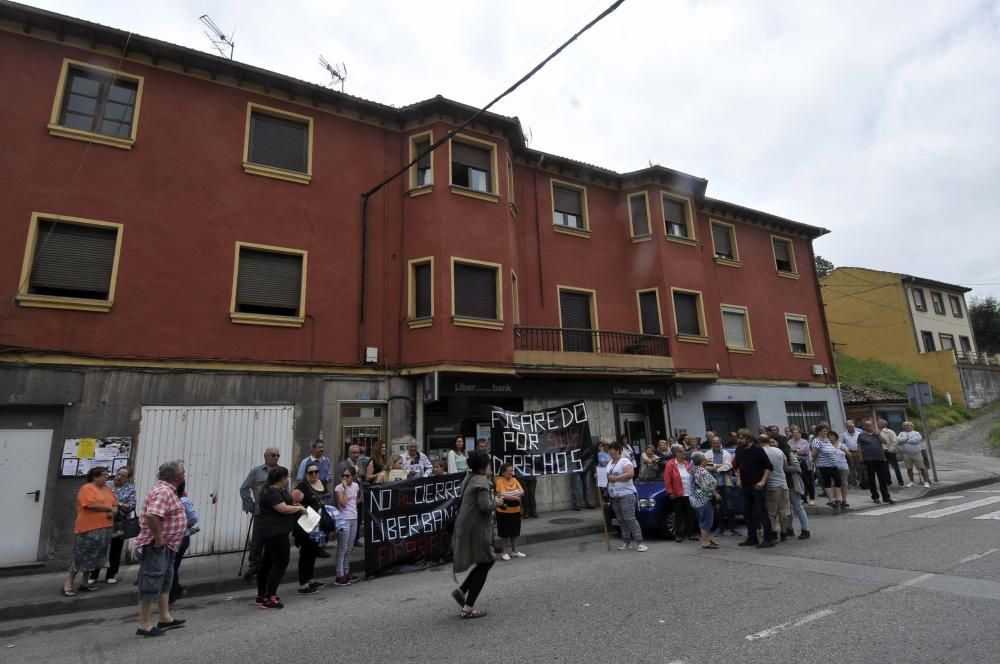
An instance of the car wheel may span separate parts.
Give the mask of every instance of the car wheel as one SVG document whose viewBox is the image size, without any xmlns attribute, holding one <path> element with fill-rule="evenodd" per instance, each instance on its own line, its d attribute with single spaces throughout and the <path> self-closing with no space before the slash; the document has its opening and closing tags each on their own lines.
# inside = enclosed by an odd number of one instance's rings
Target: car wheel
<svg viewBox="0 0 1000 664">
<path fill-rule="evenodd" d="M 674 517 L 673 510 L 667 510 L 664 514 L 661 527 L 661 535 L 666 539 L 674 539 Z"/>
</svg>

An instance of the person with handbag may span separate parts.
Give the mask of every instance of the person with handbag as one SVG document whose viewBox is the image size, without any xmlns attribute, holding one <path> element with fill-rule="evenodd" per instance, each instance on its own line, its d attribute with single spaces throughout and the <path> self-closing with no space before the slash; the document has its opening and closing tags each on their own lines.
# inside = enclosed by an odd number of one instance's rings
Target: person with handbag
<svg viewBox="0 0 1000 664">
<path fill-rule="evenodd" d="M 503 505 L 496 508 L 496 519 L 497 531 L 501 544 L 501 559 L 508 562 L 512 557 L 523 558 L 527 555 L 518 550 L 518 539 L 520 535 L 521 523 L 520 513 L 521 509 L 521 498 L 524 494 L 524 490 L 518 480 L 514 477 L 513 466 L 509 463 L 504 463 L 500 469 L 500 473 L 495 482 L 497 496 L 503 499 Z M 508 543 L 510 550 L 509 554 L 507 548 Z"/>
<path fill-rule="evenodd" d="M 296 524 L 293 533 L 295 543 L 299 550 L 298 566 L 299 594 L 313 594 L 326 584 L 314 581 L 314 572 L 316 559 L 325 544 L 325 534 L 320 536 L 318 541 Z M 292 492 L 293 501 L 314 510 L 321 515 L 321 524 L 315 527 L 322 531 L 321 527 L 325 514 L 325 506 L 331 503 L 331 496 L 320 476 L 321 470 L 320 464 L 309 462 L 304 470 L 304 479 L 300 481 Z"/>
<path fill-rule="evenodd" d="M 104 466 L 97 466 L 88 471 L 85 484 L 81 487 L 76 497 L 77 516 L 74 529 L 75 539 L 69 572 L 62 591 L 63 596 L 70 597 L 76 594 L 73 587 L 77 574 L 82 573 L 81 584 L 83 579 L 88 579 L 88 584 L 79 586 L 79 590 L 94 591 L 98 589 L 89 579 L 89 575 L 94 569 L 98 570 L 107 564 L 114 520 L 118 510 L 117 498 L 107 485 L 108 472 Z"/>
<path fill-rule="evenodd" d="M 117 577 L 120 566 L 122 552 L 125 541 L 138 536 L 140 528 L 138 518 L 135 513 L 136 503 L 136 492 L 134 484 L 131 480 L 132 476 L 132 469 L 124 465 L 115 472 L 110 488 L 118 501 L 119 509 L 114 524 L 109 552 L 109 560 L 105 575 L 105 582 L 109 584 L 117 584 Z M 95 583 L 98 579 L 101 569 L 94 569 L 90 575 L 90 583 Z"/>
<path fill-rule="evenodd" d="M 290 548 L 288 535 L 295 526 L 300 515 L 306 512 L 306 507 L 296 504 L 287 490 L 289 475 L 288 469 L 281 466 L 276 466 L 268 472 L 266 484 L 262 489 L 258 501 L 260 506 L 259 519 L 260 534 L 263 550 L 257 575 L 258 592 L 256 602 L 263 609 L 280 609 L 284 606 L 277 594 L 277 589 L 288 565 Z"/>
</svg>

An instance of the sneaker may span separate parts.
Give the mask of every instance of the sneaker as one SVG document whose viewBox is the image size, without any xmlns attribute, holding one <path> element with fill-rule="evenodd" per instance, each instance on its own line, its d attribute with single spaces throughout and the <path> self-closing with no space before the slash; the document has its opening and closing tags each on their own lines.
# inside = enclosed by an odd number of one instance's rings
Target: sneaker
<svg viewBox="0 0 1000 664">
<path fill-rule="evenodd" d="M 637 550 L 639 552 L 644 552 L 648 551 L 648 546 L 643 543 L 638 545 Z"/>
<path fill-rule="evenodd" d="M 271 610 L 278 610 L 283 608 L 283 604 L 277 596 L 272 596 L 264 599 L 264 600 L 260 606 L 264 609 Z"/>
<path fill-rule="evenodd" d="M 348 580 L 352 583 L 353 583 L 360 580 L 360 577 L 357 576 L 352 574 L 347 574 L 349 575 L 346 575 Z"/>
<path fill-rule="evenodd" d="M 630 542 L 622 542 L 617 548 L 617 550 L 621 551 L 631 549 L 631 545 L 632 546 Z"/>
<path fill-rule="evenodd" d="M 346 577 L 336 577 L 334 583 L 335 586 L 346 586 L 350 585 L 350 580 Z"/>
<path fill-rule="evenodd" d="M 813 506 L 816 504 L 814 499 L 809 499 L 807 502 L 808 505 Z"/>
<path fill-rule="evenodd" d="M 931 486 L 929 482 L 925 482 L 921 485 L 925 488 L 931 488 Z"/>
<path fill-rule="evenodd" d="M 106 583 L 109 584 L 116 584 L 118 580 L 114 577 L 109 577 L 107 578 L 106 579 Z"/>
<path fill-rule="evenodd" d="M 328 584 L 322 582 L 312 582 L 308 585 L 313 588 L 318 589 L 323 587 Z"/>
<path fill-rule="evenodd" d="M 904 486 L 904 488 L 912 488 L 914 485 L 914 483 L 912 482 L 907 482 Z"/>
<path fill-rule="evenodd" d="M 501 559 L 505 561 L 510 561 L 511 559 L 510 555 L 508 553 L 504 553 L 501 555 Z"/>
<path fill-rule="evenodd" d="M 319 589 L 311 585 L 307 585 L 307 586 L 299 588 L 297 592 L 301 595 L 313 594 L 318 593 Z"/>
<path fill-rule="evenodd" d="M 523 558 L 528 557 L 523 552 L 517 551 L 513 551 L 512 553 L 511 551 L 511 556 L 519 558 Z"/>
<path fill-rule="evenodd" d="M 153 627 L 147 630 L 137 628 L 136 633 L 137 636 L 148 637 L 153 637 L 162 636 L 167 631 L 156 627 Z"/>
</svg>

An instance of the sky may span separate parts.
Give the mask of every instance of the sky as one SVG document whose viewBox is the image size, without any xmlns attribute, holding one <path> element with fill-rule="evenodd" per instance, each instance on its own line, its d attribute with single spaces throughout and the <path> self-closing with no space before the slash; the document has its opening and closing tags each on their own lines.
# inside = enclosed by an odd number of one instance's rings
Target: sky
<svg viewBox="0 0 1000 664">
<path fill-rule="evenodd" d="M 815 242 L 815 251 L 834 263 L 900 272 L 973 287 L 973 295 L 1000 295 L 1000 10 L 1000 0 L 783 0 L 628 0 L 492 110 L 519 118 L 532 148 L 625 172 L 657 164 L 708 179 L 708 195 L 832 231 Z M 530 0 L 481 1 L 212 0 L 151 3 L 115 0 L 35 0 L 28 4 L 204 51 L 213 50 L 198 17 L 207 13 L 224 32 L 235 30 L 235 60 L 320 84 L 330 82 L 317 58 L 346 64 L 345 92 L 397 107 L 439 94 L 476 107 L 486 104 L 612 1 Z"/>
</svg>

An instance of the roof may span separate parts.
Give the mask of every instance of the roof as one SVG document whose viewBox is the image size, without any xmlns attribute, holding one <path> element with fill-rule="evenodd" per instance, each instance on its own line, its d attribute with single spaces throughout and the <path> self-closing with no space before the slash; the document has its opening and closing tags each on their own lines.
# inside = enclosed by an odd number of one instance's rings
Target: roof
<svg viewBox="0 0 1000 664">
<path fill-rule="evenodd" d="M 840 388 L 843 403 L 847 405 L 892 404 L 906 405 L 908 401 L 906 397 L 898 393 L 880 390 L 872 388 L 842 384 Z"/>
<path fill-rule="evenodd" d="M 194 69 L 206 72 L 213 78 L 223 77 L 260 86 L 266 90 L 288 95 L 289 99 L 327 104 L 339 112 L 345 111 L 401 129 L 407 124 L 438 115 L 463 120 L 480 109 L 438 95 L 400 108 L 340 92 L 306 81 L 200 51 L 96 23 L 5 0 L 0 0 L 0 19 L 18 24 L 26 34 L 38 28 L 54 33 L 59 42 L 71 37 L 88 41 L 92 49 L 101 44 L 129 54 L 141 54 L 150 58 L 154 65 L 163 60 L 179 63 L 185 72 Z M 631 172 L 622 173 L 565 157 L 528 148 L 519 118 L 486 112 L 476 121 L 484 126 L 502 132 L 518 159 L 592 179 L 596 182 L 621 189 L 651 183 L 669 186 L 693 195 L 700 208 L 708 213 L 779 229 L 813 238 L 826 234 L 828 230 L 722 201 L 705 198 L 708 180 L 657 165 Z"/>
<path fill-rule="evenodd" d="M 904 283 L 912 283 L 938 289 L 955 291 L 963 293 L 967 293 L 973 290 L 967 287 L 905 274 L 900 274 Z"/>
</svg>

